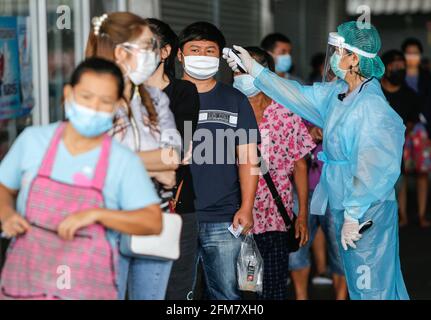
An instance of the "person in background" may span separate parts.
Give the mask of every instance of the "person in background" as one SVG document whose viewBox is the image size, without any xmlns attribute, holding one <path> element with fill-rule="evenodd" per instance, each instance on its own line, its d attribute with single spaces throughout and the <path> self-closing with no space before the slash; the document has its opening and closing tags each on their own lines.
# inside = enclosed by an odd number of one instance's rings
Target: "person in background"
<svg viewBox="0 0 431 320">
<path fill-rule="evenodd" d="M 236 231 L 241 224 L 245 235 L 253 226 L 253 208 L 258 180 L 257 167 L 257 145 L 260 141 L 257 123 L 251 107 L 246 96 L 231 86 L 219 82 L 213 77 L 218 73 L 221 53 L 226 43 L 224 36 L 216 26 L 206 22 L 197 22 L 188 26 L 180 33 L 178 58 L 184 69 L 183 79 L 195 84 L 199 93 L 200 103 L 200 112 L 197 130 L 194 136 L 194 149 L 191 167 L 196 198 L 195 204 L 199 225 L 198 237 L 199 241 L 198 250 L 205 277 L 208 298 L 220 300 L 237 300 L 241 298 L 236 274 L 236 266 L 241 244 L 241 237 L 236 238 L 228 229 L 232 224 Z M 227 138 L 231 134 L 236 134 L 233 139 Z"/>
<path fill-rule="evenodd" d="M 420 67 L 421 69 L 427 71 L 425 72 L 431 73 L 431 62 L 430 58 L 426 57 L 423 57 L 421 61 L 421 65 Z"/>
<path fill-rule="evenodd" d="M 169 98 L 158 88 L 147 86 L 144 83 L 156 70 L 160 61 L 160 52 L 157 40 L 145 20 L 139 16 L 126 12 L 116 12 L 93 19 L 94 25 L 87 44 L 86 55 L 104 57 L 116 62 L 124 73 L 125 82 L 124 98 L 117 108 L 115 125 L 111 133 L 116 139 L 139 155 L 153 180 L 154 185 L 161 200 L 161 207 L 164 212 L 169 212 L 168 204 L 172 196 L 171 190 L 175 184 L 175 171 L 178 167 L 179 161 L 179 150 L 181 146 L 181 138 L 177 132 L 174 118 L 169 106 Z M 130 300 L 161 300 L 165 298 L 166 290 L 173 262 L 149 257 L 129 257 L 120 254 L 120 280 L 119 295 L 122 300 L 127 296 Z"/>
<path fill-rule="evenodd" d="M 146 20 L 160 43 L 161 62 L 154 74 L 147 80 L 146 84 L 163 90 L 168 96 L 170 100 L 170 108 L 174 115 L 177 127 L 184 140 L 182 152 L 183 157 L 188 158 L 192 147 L 192 136 L 196 129 L 199 113 L 199 96 L 195 85 L 188 81 L 175 78 L 175 62 L 179 46 L 177 36 L 169 25 L 157 19 L 151 18 Z M 187 158 L 176 172 L 176 191 L 179 195 L 176 212 L 182 215 L 183 227 L 181 235 L 180 259 L 174 262 L 168 286 L 166 300 L 180 300 L 191 299 L 195 274 L 195 264 L 197 248 L 197 240 L 198 232 L 196 211 L 194 205 L 195 195 L 189 161 Z"/>
<path fill-rule="evenodd" d="M 296 300 L 309 300 L 308 291 L 309 276 L 311 271 L 310 250 L 311 245 L 314 254 L 317 276 L 312 279 L 312 284 L 333 284 L 336 300 L 345 300 L 347 297 L 347 287 L 346 280 L 344 275 L 343 266 L 336 239 L 335 226 L 329 208 L 323 216 L 310 214 L 308 221 L 310 240 L 306 245 L 290 255 L 289 260 L 289 267 L 295 290 Z M 313 139 L 316 146 L 308 159 L 308 173 L 309 199 L 311 200 L 314 191 L 320 180 L 323 164 L 318 158 L 318 154 L 323 150 L 322 144 L 323 134 L 321 129 L 313 125 L 307 121 L 304 121 Z M 327 250 L 329 261 L 329 269 L 328 269 L 326 260 Z M 295 202 L 295 211 L 298 210 Z"/>
<path fill-rule="evenodd" d="M 289 38 L 284 35 L 280 33 L 271 33 L 266 36 L 261 42 L 261 48 L 270 54 L 273 58 L 275 62 L 275 72 L 281 77 L 297 81 L 301 83 L 304 81 L 298 77 L 297 77 L 291 73 L 293 68 L 292 55 L 292 44 Z"/>
<path fill-rule="evenodd" d="M 253 84 L 253 78 L 249 75 L 235 72 L 233 86 L 239 90 L 247 96 L 255 114 L 261 135 L 264 139 L 265 144 L 260 147 L 263 159 L 268 159 L 269 163 L 266 166 L 269 170 L 272 179 L 281 197 L 288 214 L 293 217 L 293 181 L 298 193 L 299 203 L 299 213 L 294 228 L 296 238 L 300 238 L 300 246 L 304 246 L 308 240 L 307 222 L 308 218 L 308 198 L 307 165 L 304 158 L 315 146 L 305 126 L 300 118 L 259 91 Z M 254 238 L 256 242 L 264 263 L 263 291 L 259 298 L 267 300 L 287 300 L 288 291 L 287 287 L 289 254 L 286 244 L 288 240 L 285 224 L 267 184 L 261 173 L 259 180 L 253 211 L 254 229 L 253 227 Z M 274 61 L 268 53 L 258 47 L 247 47 L 246 49 L 257 61 L 274 72 Z"/>
<path fill-rule="evenodd" d="M 415 38 L 407 38 L 403 43 L 401 48 L 406 60 L 406 76 L 405 80 L 406 84 L 418 94 L 421 100 L 422 106 L 422 112 L 425 119 L 422 119 L 423 122 L 427 121 L 427 127 L 429 135 L 431 135 L 431 76 L 429 72 L 421 67 L 421 63 L 423 52 L 423 47 L 421 42 Z"/>
<path fill-rule="evenodd" d="M 119 233 L 142 235 L 160 234 L 162 227 L 162 220 L 158 197 L 139 157 L 105 134 L 113 127 L 114 112 L 123 95 L 124 85 L 122 72 L 114 63 L 96 58 L 91 58 L 81 63 L 72 74 L 71 82 L 64 87 L 65 105 L 68 122 L 59 122 L 44 126 L 27 128 L 17 139 L 0 165 L 0 218 L 3 234 L 9 238 L 14 238 L 8 251 L 6 263 L 2 272 L 1 285 L 2 299 L 116 299 L 118 279 L 117 257 Z M 68 270 L 58 266 L 68 267 L 73 279 L 71 288 L 59 286 L 59 275 Z"/>
<path fill-rule="evenodd" d="M 318 53 L 317 53 L 312 57 L 310 65 L 312 69 L 312 71 L 309 76 L 308 80 L 308 84 L 312 84 L 315 82 L 321 82 L 323 77 L 325 60 L 325 54 L 320 52 Z"/>
<path fill-rule="evenodd" d="M 421 227 L 430 227 L 431 223 L 426 218 L 426 213 L 428 194 L 428 177 L 431 170 L 431 147 L 428 133 L 425 126 L 420 122 L 419 115 L 421 111 L 421 103 L 420 99 L 414 90 L 406 84 L 406 60 L 402 52 L 395 50 L 389 50 L 382 56 L 382 60 L 385 65 L 386 70 L 381 82 L 384 93 L 390 104 L 403 120 L 406 127 L 406 135 L 403 155 L 402 172 L 399 182 L 398 198 L 399 206 L 400 226 L 404 226 L 408 224 L 407 207 L 407 199 L 408 177 L 415 177 L 417 185 L 417 195 L 419 222 Z"/>
</svg>

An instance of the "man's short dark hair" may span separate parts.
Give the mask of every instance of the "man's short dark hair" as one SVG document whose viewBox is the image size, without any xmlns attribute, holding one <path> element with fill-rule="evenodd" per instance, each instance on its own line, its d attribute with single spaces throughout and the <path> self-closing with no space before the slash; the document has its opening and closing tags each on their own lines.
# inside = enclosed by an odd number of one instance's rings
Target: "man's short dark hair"
<svg viewBox="0 0 431 320">
<path fill-rule="evenodd" d="M 220 54 L 226 45 L 226 41 L 224 36 L 220 30 L 214 25 L 210 23 L 206 22 L 196 22 L 186 27 L 180 34 L 179 37 L 179 44 L 182 51 L 184 46 L 187 42 L 194 41 L 198 41 L 203 40 L 212 41 L 218 44 L 220 50 Z"/>
<path fill-rule="evenodd" d="M 423 51 L 423 47 L 421 42 L 419 39 L 411 37 L 411 38 L 406 38 L 402 44 L 401 48 L 404 53 L 406 52 L 407 47 L 412 46 L 416 46 L 419 50 L 422 55 Z"/>
<path fill-rule="evenodd" d="M 264 38 L 261 43 L 261 48 L 262 48 L 266 51 L 272 52 L 275 48 L 276 44 L 276 42 L 280 42 L 292 44 L 289 38 L 284 35 L 280 33 L 272 33 L 270 34 L 269 34 L 265 37 Z"/>
<path fill-rule="evenodd" d="M 386 68 L 391 62 L 402 60 L 400 61 L 405 61 L 405 59 L 404 55 L 401 51 L 393 49 L 393 50 L 386 51 L 381 57 L 381 59 L 385 66 Z"/>
</svg>

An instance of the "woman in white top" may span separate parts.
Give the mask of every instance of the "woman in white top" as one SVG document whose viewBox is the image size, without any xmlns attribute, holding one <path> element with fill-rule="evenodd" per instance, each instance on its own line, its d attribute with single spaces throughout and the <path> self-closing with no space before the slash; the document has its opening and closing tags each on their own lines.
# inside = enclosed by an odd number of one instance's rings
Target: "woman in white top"
<svg viewBox="0 0 431 320">
<path fill-rule="evenodd" d="M 167 191 L 175 185 L 175 171 L 178 167 L 179 159 L 177 149 L 181 148 L 181 138 L 176 130 L 174 118 L 169 108 L 169 99 L 162 91 L 156 88 L 148 87 L 143 84 L 158 66 L 160 59 L 158 46 L 157 42 L 144 19 L 131 13 L 119 12 L 93 18 L 93 28 L 87 45 L 86 56 L 100 56 L 116 61 L 124 73 L 126 85 L 124 96 L 124 103 L 117 110 L 113 135 L 121 142 L 139 154 L 157 189 L 159 196 L 164 204 L 160 206 L 167 211 L 167 201 L 172 195 Z M 128 298 L 134 300 L 164 300 L 167 284 L 173 262 L 147 258 L 134 258 L 120 255 L 119 295 L 120 299 L 124 299 L 127 293 Z"/>
</svg>

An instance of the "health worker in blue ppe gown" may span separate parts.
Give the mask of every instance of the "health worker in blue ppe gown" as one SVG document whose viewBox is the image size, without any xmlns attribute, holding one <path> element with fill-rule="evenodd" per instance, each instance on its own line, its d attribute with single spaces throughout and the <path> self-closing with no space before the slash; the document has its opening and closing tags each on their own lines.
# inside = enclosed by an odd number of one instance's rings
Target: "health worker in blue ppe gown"
<svg viewBox="0 0 431 320">
<path fill-rule="evenodd" d="M 351 299 L 371 299 L 390 300 L 409 299 L 402 275 L 399 256 L 398 219 L 398 211 L 394 188 L 400 173 L 405 128 L 402 120 L 390 106 L 384 96 L 378 79 L 384 74 L 384 66 L 377 54 L 381 46 L 379 34 L 371 24 L 363 24 L 355 22 L 348 22 L 338 26 L 337 31 L 329 34 L 325 80 L 310 86 L 303 86 L 294 81 L 283 79 L 257 63 L 242 47 L 233 46 L 240 52 L 239 56 L 246 71 L 255 78 L 253 85 L 275 101 L 286 106 L 295 113 L 323 129 L 323 152 L 318 156 L 324 163 L 321 179 L 314 193 L 310 210 L 311 214 L 324 214 L 328 204 L 334 219 L 339 247 L 342 258 Z M 236 70 L 238 66 L 234 59 L 225 57 L 232 69 Z M 370 221 L 372 225 L 366 230 L 360 229 Z"/>
</svg>

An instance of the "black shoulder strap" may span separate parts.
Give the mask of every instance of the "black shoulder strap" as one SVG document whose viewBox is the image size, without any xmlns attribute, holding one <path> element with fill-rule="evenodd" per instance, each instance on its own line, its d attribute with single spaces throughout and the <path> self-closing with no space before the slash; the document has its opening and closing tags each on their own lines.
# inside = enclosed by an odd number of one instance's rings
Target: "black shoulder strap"
<svg viewBox="0 0 431 320">
<path fill-rule="evenodd" d="M 282 199 L 271 177 L 268 169 L 264 160 L 262 159 L 261 154 L 259 148 L 258 151 L 258 156 L 260 160 L 260 169 L 264 178 L 273 198 L 286 226 L 288 229 L 290 225 L 294 224 L 294 219 L 292 220 L 289 216 Z"/>
</svg>

